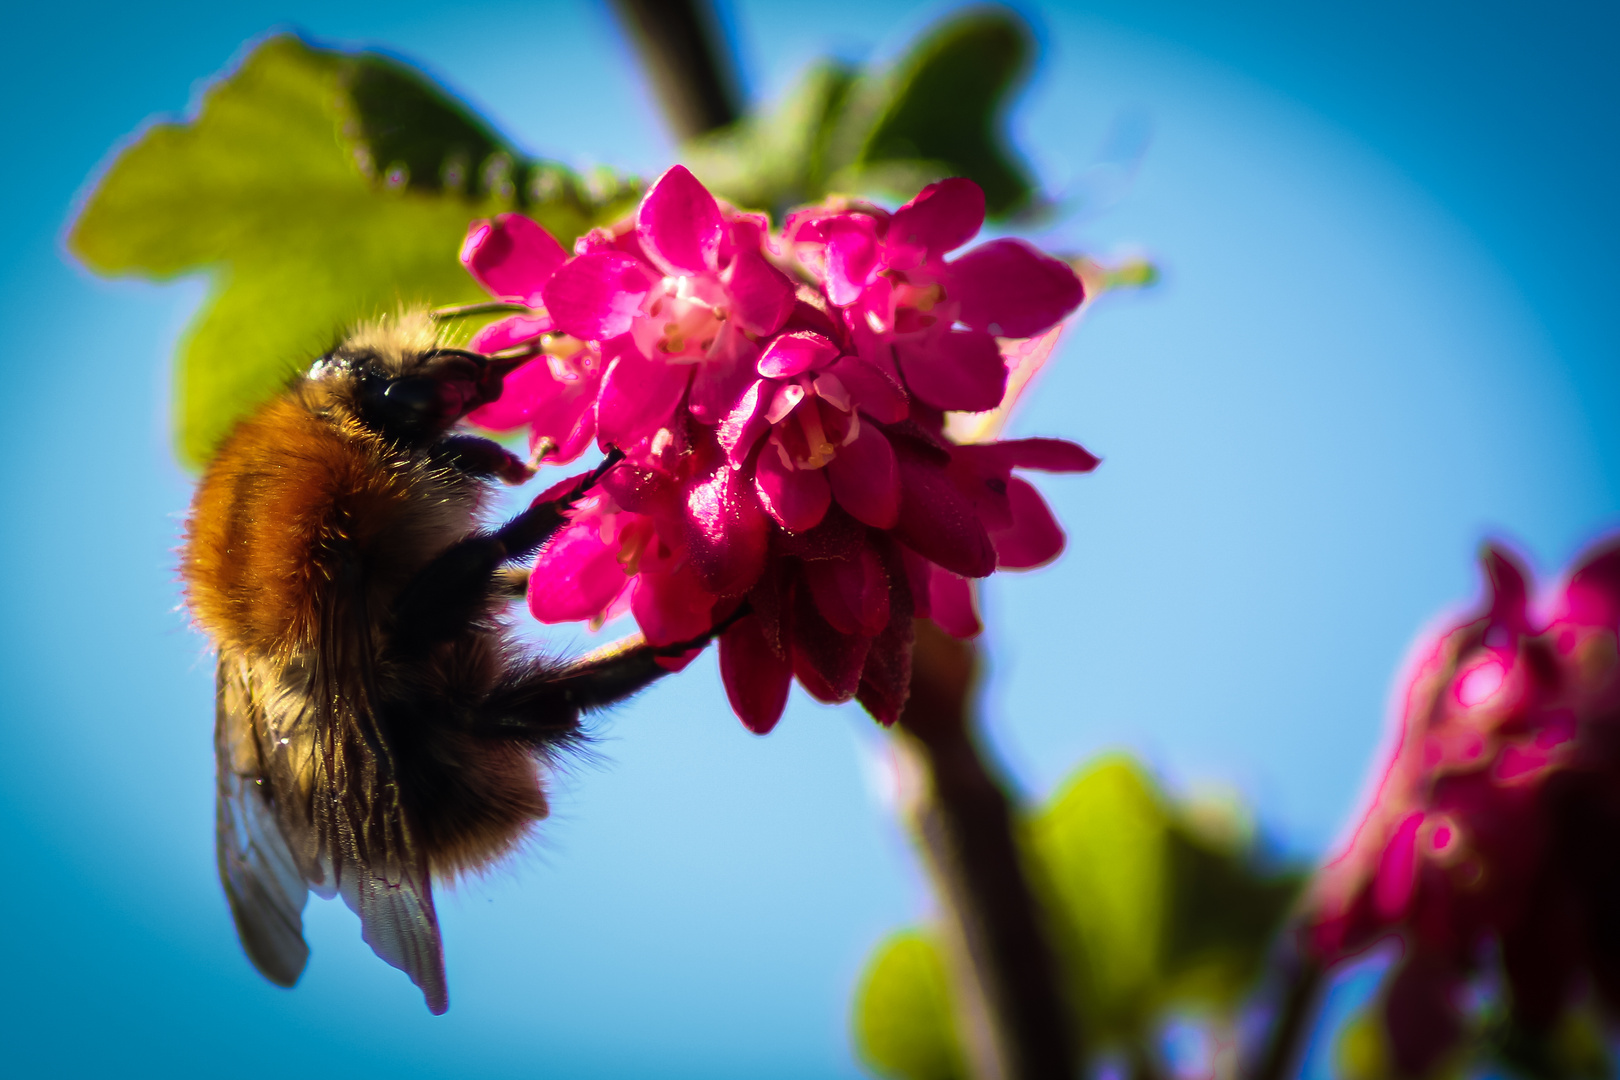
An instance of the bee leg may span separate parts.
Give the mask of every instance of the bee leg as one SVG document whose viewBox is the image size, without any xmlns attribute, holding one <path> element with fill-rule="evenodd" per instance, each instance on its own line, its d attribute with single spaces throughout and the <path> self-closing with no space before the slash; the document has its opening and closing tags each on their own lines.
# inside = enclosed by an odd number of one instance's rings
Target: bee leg
<svg viewBox="0 0 1620 1080">
<path fill-rule="evenodd" d="M 403 591 L 397 603 L 393 647 L 397 655 L 408 657 L 455 636 L 488 611 L 496 590 L 497 574 L 507 562 L 530 556 L 566 524 L 566 514 L 624 454 L 612 448 L 602 463 L 557 499 L 533 505 L 492 532 L 478 532 L 450 546 L 426 566 Z"/>
<path fill-rule="evenodd" d="M 577 736 L 579 715 L 623 701 L 670 672 L 657 662 L 661 658 L 679 658 L 694 649 L 701 649 L 751 610 L 746 602 L 706 632 L 690 640 L 663 646 L 650 646 L 637 634 L 585 655 L 560 668 L 537 665 L 511 673 L 480 705 L 475 722 L 483 733 L 515 737 L 539 748 Z"/>
<path fill-rule="evenodd" d="M 521 599 L 526 595 L 531 572 L 528 567 L 518 566 L 507 566 L 498 570 L 495 578 L 494 593 L 498 596 L 508 599 Z"/>
<path fill-rule="evenodd" d="M 434 456 L 462 473 L 480 477 L 495 477 L 510 485 L 522 484 L 531 479 L 536 471 L 535 465 L 525 461 L 494 441 L 473 435 L 457 434 L 442 438 L 433 448 Z"/>
</svg>

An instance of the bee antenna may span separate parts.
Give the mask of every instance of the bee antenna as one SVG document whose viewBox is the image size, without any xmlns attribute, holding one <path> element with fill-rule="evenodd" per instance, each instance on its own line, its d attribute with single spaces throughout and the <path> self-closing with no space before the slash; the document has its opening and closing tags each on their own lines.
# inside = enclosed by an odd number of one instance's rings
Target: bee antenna
<svg viewBox="0 0 1620 1080">
<path fill-rule="evenodd" d="M 486 314 L 513 313 L 537 313 L 536 309 L 521 303 L 505 301 L 485 301 L 466 304 L 446 306 L 428 311 L 428 316 L 435 321 L 440 321 Z"/>
</svg>

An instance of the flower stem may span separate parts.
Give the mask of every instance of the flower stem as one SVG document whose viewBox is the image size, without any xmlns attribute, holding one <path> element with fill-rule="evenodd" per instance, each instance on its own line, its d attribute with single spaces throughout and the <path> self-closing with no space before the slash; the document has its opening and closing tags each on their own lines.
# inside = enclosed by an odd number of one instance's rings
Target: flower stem
<svg viewBox="0 0 1620 1080">
<path fill-rule="evenodd" d="M 612 0 L 620 21 L 638 51 L 673 132 L 681 142 L 734 122 L 741 116 L 735 77 L 710 4 L 703 0 Z"/>
<path fill-rule="evenodd" d="M 1079 1030 L 1062 992 L 1057 961 L 1048 941 L 1040 909 L 1022 863 L 1013 803 L 983 756 L 972 726 L 969 698 L 979 682 L 975 646 L 948 637 L 929 620 L 917 620 L 910 698 L 898 722 L 900 749 L 918 779 L 912 792 L 911 821 L 946 915 L 964 1046 L 971 1067 L 980 1080 L 1032 1080 L 1073 1076 L 1079 1057 Z"/>
<path fill-rule="evenodd" d="M 1298 1075 L 1302 1062 L 1306 1039 L 1311 1029 L 1325 980 L 1325 970 L 1312 960 L 1296 956 L 1289 959 L 1285 977 L 1286 986 L 1262 1053 L 1248 1073 L 1248 1080 L 1290 1080 Z"/>
</svg>

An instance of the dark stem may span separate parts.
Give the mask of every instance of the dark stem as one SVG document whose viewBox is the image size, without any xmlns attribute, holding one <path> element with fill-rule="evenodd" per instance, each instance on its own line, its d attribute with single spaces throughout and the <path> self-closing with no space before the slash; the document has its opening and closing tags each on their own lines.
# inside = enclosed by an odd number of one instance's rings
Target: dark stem
<svg viewBox="0 0 1620 1080">
<path fill-rule="evenodd" d="M 711 5 L 703 0 L 611 0 L 639 54 L 670 125 L 678 140 L 684 141 L 734 122 L 742 115 L 736 83 Z"/>
<path fill-rule="evenodd" d="M 966 1053 L 979 1080 L 1043 1080 L 1073 1077 L 1079 1058 L 1079 1030 L 1063 994 L 1058 964 L 1020 853 L 1014 805 L 982 754 L 970 720 L 969 700 L 978 680 L 975 647 L 948 637 L 929 620 L 918 620 L 910 698 L 898 722 L 902 745 L 922 774 L 912 811 L 913 824 L 947 915 Z"/>
<path fill-rule="evenodd" d="M 1286 987 L 1266 1043 L 1261 1054 L 1248 1074 L 1248 1080 L 1291 1080 L 1299 1075 L 1307 1037 L 1311 1029 L 1325 980 L 1324 968 L 1313 961 L 1296 957 L 1290 959 L 1286 977 Z"/>
</svg>

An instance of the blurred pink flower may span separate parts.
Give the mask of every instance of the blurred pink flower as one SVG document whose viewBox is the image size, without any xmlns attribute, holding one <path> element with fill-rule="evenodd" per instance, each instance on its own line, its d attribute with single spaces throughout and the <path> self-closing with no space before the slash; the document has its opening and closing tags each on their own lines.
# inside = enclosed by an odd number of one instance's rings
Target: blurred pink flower
<svg viewBox="0 0 1620 1080">
<path fill-rule="evenodd" d="M 1590 979 L 1613 1016 L 1620 1008 L 1620 936 L 1611 928 L 1620 890 L 1620 544 L 1612 540 L 1583 556 L 1541 616 L 1532 606 L 1526 576 L 1510 553 L 1493 546 L 1483 556 L 1489 593 L 1480 613 L 1423 641 L 1406 685 L 1397 743 L 1379 787 L 1345 852 L 1322 870 L 1309 905 L 1307 944 L 1329 962 L 1395 933 L 1404 939 L 1408 955 L 1391 982 L 1384 1004 L 1392 1048 L 1403 1072 L 1421 1075 L 1446 1053 L 1462 1033 L 1461 996 L 1489 944 L 1499 947 L 1515 1020 L 1529 1030 L 1547 1030 Z"/>
</svg>

